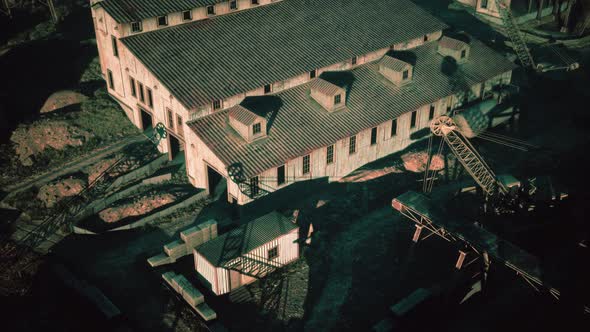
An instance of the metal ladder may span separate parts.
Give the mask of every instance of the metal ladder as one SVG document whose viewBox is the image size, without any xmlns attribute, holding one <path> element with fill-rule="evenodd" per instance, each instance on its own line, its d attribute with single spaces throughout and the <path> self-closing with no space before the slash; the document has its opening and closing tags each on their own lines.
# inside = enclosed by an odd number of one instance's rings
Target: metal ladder
<svg viewBox="0 0 590 332">
<path fill-rule="evenodd" d="M 505 4 L 503 0 L 495 0 L 496 5 L 504 26 L 505 30 L 513 45 L 513 48 L 517 55 L 523 67 L 528 67 L 536 69 L 536 66 L 526 43 L 524 36 L 520 30 L 514 17 L 509 7 Z"/>
</svg>

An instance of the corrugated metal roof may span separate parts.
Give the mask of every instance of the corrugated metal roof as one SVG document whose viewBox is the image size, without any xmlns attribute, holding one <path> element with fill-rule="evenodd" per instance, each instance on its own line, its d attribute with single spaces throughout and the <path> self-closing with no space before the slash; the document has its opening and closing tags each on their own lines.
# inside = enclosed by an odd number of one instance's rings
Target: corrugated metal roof
<svg viewBox="0 0 590 332">
<path fill-rule="evenodd" d="M 119 23 L 127 23 L 164 15 L 210 5 L 229 0 L 105 0 L 99 3 L 114 20 Z"/>
<path fill-rule="evenodd" d="M 457 92 L 466 90 L 468 86 L 487 80 L 497 75 L 515 69 L 515 65 L 499 54 L 474 39 L 471 45 L 471 55 L 468 61 L 458 67 L 457 72 L 451 76 L 442 72 L 443 57 L 437 53 L 437 42 L 432 42 L 412 50 L 416 56 L 413 80 L 410 84 L 400 87 L 395 86 L 379 73 L 377 62 L 362 65 L 349 72 L 341 72 L 350 82 L 347 98 L 347 110 L 334 113 L 327 112 L 309 99 L 309 83 L 273 95 L 260 98 L 280 98 L 279 108 L 273 113 L 273 120 L 269 121 L 267 138 L 254 144 L 248 144 L 226 127 L 227 112 L 223 111 L 189 122 L 189 126 L 227 166 L 237 161 L 243 164 L 245 176 L 249 177 L 278 166 L 289 160 L 308 153 L 315 149 L 333 144 L 339 140 L 392 119 Z"/>
<path fill-rule="evenodd" d="M 464 48 L 466 46 L 468 46 L 468 44 L 462 41 L 444 36 L 438 41 L 441 47 L 452 49 L 455 50 L 460 50 Z"/>
<path fill-rule="evenodd" d="M 280 213 L 275 211 L 258 218 L 228 232 L 223 234 L 216 238 L 205 243 L 196 250 L 211 263 L 215 266 L 220 266 L 231 260 L 249 252 L 299 227 Z M 241 251 L 229 250 L 231 240 L 238 236 L 242 237 L 243 241 Z"/>
<path fill-rule="evenodd" d="M 255 114 L 247 109 L 240 105 L 236 105 L 228 109 L 228 113 L 230 117 L 234 118 L 237 121 L 245 125 L 250 125 L 254 123 L 256 121 L 260 119 L 260 117 Z"/>
<path fill-rule="evenodd" d="M 286 0 L 273 4 L 232 14 L 175 26 L 126 37 L 121 40 L 179 101 L 189 109 L 242 93 L 322 67 L 349 60 L 353 56 L 369 53 L 396 43 L 403 42 L 446 28 L 444 24 L 408 0 L 374 0 L 370 1 L 334 0 Z"/>
<path fill-rule="evenodd" d="M 411 66 L 411 65 L 403 61 L 393 57 L 387 55 L 383 57 L 379 63 L 381 65 L 385 67 L 395 71 L 400 72 L 406 68 L 407 66 Z"/>
<path fill-rule="evenodd" d="M 333 84 L 325 80 L 320 78 L 317 78 L 310 82 L 310 88 L 315 90 L 318 92 L 328 96 L 332 96 L 344 92 L 344 89 Z"/>
</svg>

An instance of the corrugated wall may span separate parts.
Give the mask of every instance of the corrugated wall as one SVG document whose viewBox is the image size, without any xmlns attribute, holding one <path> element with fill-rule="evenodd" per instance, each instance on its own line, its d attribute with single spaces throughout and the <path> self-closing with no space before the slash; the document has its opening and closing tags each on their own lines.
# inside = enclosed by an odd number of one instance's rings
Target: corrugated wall
<svg viewBox="0 0 590 332">
<path fill-rule="evenodd" d="M 195 264 L 195 268 L 198 273 L 211 284 L 211 289 L 214 293 L 218 293 L 216 285 L 215 272 L 215 267 L 210 263 L 202 256 L 198 253 L 196 249 L 193 251 Z"/>
</svg>

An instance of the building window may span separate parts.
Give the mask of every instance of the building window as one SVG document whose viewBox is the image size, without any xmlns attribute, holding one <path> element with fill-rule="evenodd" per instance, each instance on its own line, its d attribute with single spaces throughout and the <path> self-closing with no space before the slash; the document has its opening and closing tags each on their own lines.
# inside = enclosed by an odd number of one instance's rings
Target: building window
<svg viewBox="0 0 590 332">
<path fill-rule="evenodd" d="M 341 103 L 341 94 L 337 94 L 339 95 L 335 95 L 334 98 L 334 105 L 337 105 Z"/>
<path fill-rule="evenodd" d="M 416 127 L 417 111 L 413 111 L 411 114 L 411 117 L 410 128 L 412 128 Z"/>
<path fill-rule="evenodd" d="M 434 105 L 430 105 L 429 114 L 429 120 L 432 120 L 434 117 L 435 111 L 435 107 Z"/>
<path fill-rule="evenodd" d="M 116 57 L 120 56 L 119 55 L 117 42 L 117 38 L 115 36 L 111 36 L 112 41 L 112 45 L 113 55 Z"/>
<path fill-rule="evenodd" d="M 488 6 L 488 0 L 481 0 L 480 7 L 484 9 L 486 9 Z"/>
<path fill-rule="evenodd" d="M 162 16 L 159 16 L 157 19 L 158 26 L 167 26 L 168 24 L 168 20 L 166 15 Z"/>
<path fill-rule="evenodd" d="M 307 155 L 303 157 L 303 164 L 302 166 L 303 174 L 308 174 L 310 171 L 310 155 Z"/>
<path fill-rule="evenodd" d="M 131 23 L 131 31 L 135 33 L 137 32 L 141 32 L 142 30 L 142 22 L 140 21 L 136 21 Z"/>
<path fill-rule="evenodd" d="M 192 12 L 189 10 L 182 12 L 183 18 L 184 21 L 188 21 L 192 20 Z"/>
<path fill-rule="evenodd" d="M 351 136 L 349 140 L 349 154 L 354 154 L 356 151 L 356 136 Z"/>
<path fill-rule="evenodd" d="M 133 77 L 129 76 L 130 85 L 131 89 L 131 95 L 136 98 L 137 98 L 137 92 L 135 80 Z"/>
<path fill-rule="evenodd" d="M 278 246 L 272 247 L 274 248 L 269 249 L 267 254 L 268 256 L 268 260 L 272 260 L 278 257 L 279 255 L 278 250 Z"/>
<path fill-rule="evenodd" d="M 326 163 L 329 164 L 333 163 L 334 159 L 334 145 L 332 145 L 327 147 L 327 152 Z"/>
<path fill-rule="evenodd" d="M 355 57 L 351 58 L 351 63 L 352 65 L 356 65 L 357 63 L 358 58 L 357 56 L 353 56 Z"/>
<path fill-rule="evenodd" d="M 251 178 L 250 177 L 249 186 L 251 195 L 254 196 L 258 195 L 259 191 L 259 180 L 258 176 L 256 176 Z"/>
<path fill-rule="evenodd" d="M 268 84 L 264 86 L 264 94 L 268 94 L 268 93 L 272 92 L 272 85 L 270 84 Z"/>
<path fill-rule="evenodd" d="M 181 116 L 179 115 L 177 115 L 177 132 L 179 135 L 179 136 L 183 137 L 183 120 Z"/>
<path fill-rule="evenodd" d="M 392 120 L 391 129 L 391 137 L 395 136 L 397 133 L 397 119 L 393 119 L 395 120 Z"/>
<path fill-rule="evenodd" d="M 216 110 L 221 109 L 222 102 L 220 101 L 222 100 L 217 100 L 213 101 L 213 109 Z"/>
<path fill-rule="evenodd" d="M 110 89 L 115 90 L 114 80 L 113 77 L 112 71 L 107 69 L 108 82 L 108 86 Z"/>
<path fill-rule="evenodd" d="M 318 70 L 313 69 L 315 70 L 310 71 L 309 74 L 309 79 L 312 79 L 316 77 L 317 71 Z"/>
<path fill-rule="evenodd" d="M 370 142 L 371 145 L 375 145 L 377 142 L 377 127 L 375 127 L 371 129 L 371 133 Z"/>
<path fill-rule="evenodd" d="M 143 85 L 142 83 L 138 81 L 139 94 L 139 98 L 142 103 L 146 102 L 145 101 L 144 90 Z"/>
<path fill-rule="evenodd" d="M 170 129 L 174 129 L 174 121 L 173 114 L 171 110 L 167 108 L 166 111 L 167 112 L 168 126 Z"/>
<path fill-rule="evenodd" d="M 230 10 L 236 10 L 237 8 L 237 0 L 234 0 L 230 1 Z"/>
<path fill-rule="evenodd" d="M 466 54 L 466 50 L 465 49 L 461 51 L 461 59 L 465 58 Z"/>
<path fill-rule="evenodd" d="M 150 88 L 146 88 L 147 94 L 147 103 L 150 108 L 153 108 L 153 99 L 152 90 Z"/>
<path fill-rule="evenodd" d="M 277 185 L 279 185 L 279 186 L 285 183 L 285 166 L 283 165 L 277 168 Z"/>
<path fill-rule="evenodd" d="M 256 123 L 252 126 L 253 134 L 254 135 L 259 134 L 261 131 L 261 123 Z"/>
<path fill-rule="evenodd" d="M 207 15 L 215 15 L 215 6 L 213 5 L 209 6 L 207 6 Z"/>
<path fill-rule="evenodd" d="M 258 5 L 259 4 L 259 0 L 251 0 L 251 4 L 254 5 Z"/>
<path fill-rule="evenodd" d="M 424 42 L 428 41 L 428 35 L 424 35 L 423 40 Z"/>
<path fill-rule="evenodd" d="M 403 74 L 403 80 L 404 80 L 408 79 L 409 73 L 409 71 L 408 70 L 404 70 L 402 76 Z"/>
</svg>

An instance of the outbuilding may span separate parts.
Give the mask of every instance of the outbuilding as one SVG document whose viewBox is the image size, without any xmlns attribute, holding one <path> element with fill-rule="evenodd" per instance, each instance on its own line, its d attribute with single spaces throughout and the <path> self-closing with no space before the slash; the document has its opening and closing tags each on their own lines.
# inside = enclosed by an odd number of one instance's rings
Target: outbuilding
<svg viewBox="0 0 590 332">
<path fill-rule="evenodd" d="M 271 212 L 230 231 L 194 249 L 195 268 L 202 282 L 217 295 L 226 294 L 242 286 L 250 283 L 285 265 L 295 261 L 299 258 L 299 252 L 298 235 L 299 227 L 288 218 L 277 212 Z"/>
</svg>

